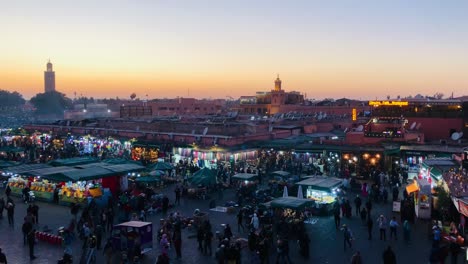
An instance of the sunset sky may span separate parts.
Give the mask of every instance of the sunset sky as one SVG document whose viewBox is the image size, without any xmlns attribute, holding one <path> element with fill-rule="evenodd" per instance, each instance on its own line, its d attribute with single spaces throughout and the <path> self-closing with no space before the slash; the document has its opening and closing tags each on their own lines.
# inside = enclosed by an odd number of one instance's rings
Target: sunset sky
<svg viewBox="0 0 468 264">
<path fill-rule="evenodd" d="M 86 0 L 74 1 L 60 0 L 28 1 L 2 1 L 0 5 L 0 89 L 16 90 L 28 98 L 44 90 L 43 75 L 48 58 L 54 65 L 57 89 L 73 98 L 75 92 L 84 96 L 128 98 L 133 91 L 143 99 L 147 93 L 150 98 L 163 97 L 234 98 L 272 89 L 274 80 L 279 72 L 285 90 L 306 93 L 308 98 L 343 97 L 370 99 L 421 94 L 430 95 L 441 92 L 448 96 L 453 92 L 455 96 L 468 95 L 468 1 L 396 0 L 390 1 L 362 0 L 322 1 L 188 0 L 184 1 L 132 0 Z"/>
</svg>

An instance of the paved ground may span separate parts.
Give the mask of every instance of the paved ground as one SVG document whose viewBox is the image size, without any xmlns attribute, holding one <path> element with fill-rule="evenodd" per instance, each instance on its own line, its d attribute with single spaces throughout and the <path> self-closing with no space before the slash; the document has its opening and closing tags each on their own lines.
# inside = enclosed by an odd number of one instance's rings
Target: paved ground
<svg viewBox="0 0 468 264">
<path fill-rule="evenodd" d="M 393 247 L 397 257 L 397 263 L 404 263 L 419 264 L 428 263 L 430 248 L 430 242 L 428 238 L 427 223 L 421 221 L 412 227 L 412 243 L 407 246 L 403 240 L 401 230 L 399 230 L 399 241 L 382 241 L 375 239 L 368 241 L 367 236 L 367 231 L 358 218 L 354 216 L 350 219 L 343 219 L 342 223 L 349 224 L 355 236 L 354 249 L 360 250 L 365 263 L 382 263 L 382 252 L 389 244 Z M 350 250 L 343 251 L 343 234 L 335 229 L 333 217 L 317 217 L 317 222 L 313 224 L 307 224 L 307 230 L 312 241 L 310 247 L 311 257 L 307 262 L 298 255 L 298 247 L 295 241 L 290 241 L 292 263 L 350 263 L 350 259 L 354 251 Z M 15 217 L 16 225 L 14 229 L 10 229 L 4 212 L 4 218 L 0 220 L 0 246 L 8 257 L 9 263 L 29 263 L 28 246 L 23 246 L 21 230 L 22 220 L 26 212 L 26 205 L 17 199 Z M 68 208 L 61 206 L 39 202 L 40 210 L 40 229 L 47 225 L 54 230 L 67 224 L 71 217 Z M 184 230 L 182 249 L 183 258 L 170 263 L 215 263 L 214 257 L 202 256 L 198 251 L 196 245 L 196 239 L 190 237 L 194 234 L 188 230 Z M 60 246 L 50 245 L 44 242 L 38 242 L 35 250 L 38 258 L 30 263 L 55 263 L 62 255 L 63 250 Z M 232 224 L 234 235 L 246 237 L 246 234 L 237 234 L 235 214 L 231 215 L 225 213 L 209 211 L 211 220 L 214 230 L 221 230 L 221 224 L 226 223 Z M 208 210 L 208 201 L 182 199 L 182 203 L 174 209 L 186 215 L 191 215 L 195 209 Z M 374 205 L 374 218 L 381 214 L 391 217 L 392 213 L 390 204 L 384 205 Z M 155 241 L 156 250 L 145 256 L 143 263 L 154 263 L 157 253 L 157 242 Z M 74 243 L 74 251 L 75 263 L 78 263 L 81 241 L 77 240 Z M 155 228 L 158 227 L 161 215 L 156 215 L 148 218 L 154 223 Z M 223 201 L 233 200 L 234 193 L 226 190 Z M 248 251 L 244 250 L 242 254 L 243 263 L 250 263 Z M 174 197 L 173 187 L 169 187 L 166 191 L 170 198 Z M 97 263 L 104 263 L 102 254 L 100 251 L 97 255 Z M 378 237 L 378 231 L 375 227 L 374 237 Z M 114 263 L 118 263 L 118 255 L 116 255 Z M 273 264 L 276 256 L 272 255 L 271 259 Z M 175 253 L 172 248 L 170 253 L 173 257 Z M 463 256 L 459 256 L 459 264 L 461 261 Z"/>
</svg>

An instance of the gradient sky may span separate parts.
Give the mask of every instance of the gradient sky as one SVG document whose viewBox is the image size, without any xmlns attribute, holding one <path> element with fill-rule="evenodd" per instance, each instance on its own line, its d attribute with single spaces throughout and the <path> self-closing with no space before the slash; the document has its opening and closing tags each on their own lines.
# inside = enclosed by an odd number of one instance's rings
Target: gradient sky
<svg viewBox="0 0 468 264">
<path fill-rule="evenodd" d="M 155 0 L 82 0 L 78 1 L 62 0 L 26 1 L 17 0 L 0 2 L 0 89 L 16 90 L 28 98 L 43 91 L 43 73 L 48 57 L 54 64 L 57 89 L 72 97 L 75 92 L 87 96 L 128 98 L 133 91 L 141 98 L 171 97 L 224 98 L 228 96 L 253 95 L 255 91 L 271 90 L 277 72 L 283 81 L 283 88 L 288 91 L 294 90 L 306 93 L 308 98 L 345 97 L 368 99 L 413 95 L 418 93 L 430 95 L 439 92 L 449 95 L 453 92 L 455 96 L 468 95 L 468 1 L 396 0 L 391 1 L 361 0 L 288 1 L 214 0 L 159 1 Z"/>
</svg>

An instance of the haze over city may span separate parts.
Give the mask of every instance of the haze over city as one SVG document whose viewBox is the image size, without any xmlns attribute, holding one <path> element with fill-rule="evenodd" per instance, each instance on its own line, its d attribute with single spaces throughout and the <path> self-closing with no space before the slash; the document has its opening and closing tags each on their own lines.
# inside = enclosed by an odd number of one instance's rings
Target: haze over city
<svg viewBox="0 0 468 264">
<path fill-rule="evenodd" d="M 468 65 L 468 36 L 466 32 L 468 3 L 464 1 L 393 1 L 389 2 L 377 1 L 296 1 L 292 2 L 276 1 L 128 1 L 10 1 L 2 4 L 0 10 L 0 29 L 3 33 L 1 42 L 0 89 L 21 92 L 27 99 L 43 91 L 43 73 L 48 58 L 54 63 L 57 90 L 72 98 L 75 92 L 84 96 L 128 98 L 133 91 L 141 98 L 181 97 L 212 98 L 238 97 L 272 89 L 274 79 L 279 72 L 285 90 L 306 93 L 308 98 L 343 97 L 367 99 L 437 93 L 459 96 L 466 94 L 468 83 L 466 72 Z"/>
</svg>

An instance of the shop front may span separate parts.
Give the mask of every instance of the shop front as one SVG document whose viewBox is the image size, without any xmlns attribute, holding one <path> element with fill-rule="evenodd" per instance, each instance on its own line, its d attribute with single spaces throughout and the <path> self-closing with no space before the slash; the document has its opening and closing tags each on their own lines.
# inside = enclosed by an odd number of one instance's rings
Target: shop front
<svg viewBox="0 0 468 264">
<path fill-rule="evenodd" d="M 214 169 L 217 168 L 218 163 L 226 163 L 229 165 L 233 165 L 239 162 L 245 162 L 249 161 L 256 160 L 257 156 L 257 150 L 252 149 L 240 150 L 218 147 L 213 147 L 209 149 L 195 148 L 191 148 L 173 147 L 173 163 L 179 163 L 180 161 L 195 165 L 201 168 L 205 167 Z"/>
</svg>

